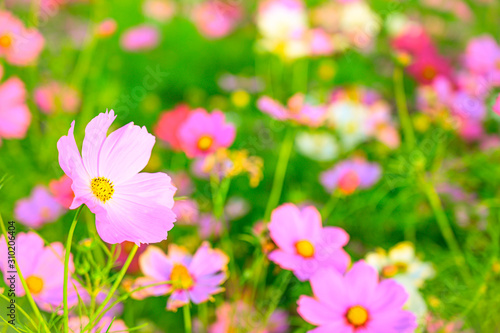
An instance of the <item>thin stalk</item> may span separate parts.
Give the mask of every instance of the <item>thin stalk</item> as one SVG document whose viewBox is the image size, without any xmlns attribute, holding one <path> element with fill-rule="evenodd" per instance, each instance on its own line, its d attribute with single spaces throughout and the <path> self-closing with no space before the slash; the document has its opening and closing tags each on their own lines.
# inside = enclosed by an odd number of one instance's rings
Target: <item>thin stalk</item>
<svg viewBox="0 0 500 333">
<path fill-rule="evenodd" d="M 454 255 L 454 259 L 465 281 L 470 282 L 472 277 L 468 267 L 466 264 L 465 258 L 454 234 L 449 221 L 445 213 L 440 199 L 433 185 L 422 176 L 421 181 L 422 186 L 433 211 L 442 235 L 445 240 L 447 245 Z"/>
<path fill-rule="evenodd" d="M 336 191 L 333 191 L 328 201 L 323 207 L 321 211 L 322 220 L 326 223 L 326 222 L 335 208 L 340 198 L 340 194 Z"/>
<path fill-rule="evenodd" d="M 268 222 L 270 218 L 272 210 L 278 205 L 281 195 L 284 181 L 289 160 L 293 146 L 294 132 L 291 128 L 289 128 L 282 143 L 277 165 L 276 168 L 272 187 L 264 216 L 264 220 Z"/>
<path fill-rule="evenodd" d="M 77 210 L 71 225 L 66 244 L 64 264 L 63 297 L 64 321 L 65 332 L 69 332 L 69 319 L 68 298 L 68 286 L 69 264 L 69 260 L 71 249 L 72 242 L 74 233 L 78 219 L 84 205 L 81 205 Z"/>
<path fill-rule="evenodd" d="M 395 67 L 393 76 L 394 82 L 394 88 L 395 94 L 398 113 L 401 124 L 404 134 L 405 142 L 407 150 L 410 151 L 415 147 L 415 137 L 408 111 L 406 97 L 404 88 L 403 69 L 400 65 Z"/>
<path fill-rule="evenodd" d="M 187 304 L 183 306 L 183 312 L 185 331 L 187 333 L 192 333 L 192 327 L 191 316 L 189 306 L 189 304 Z"/>
<path fill-rule="evenodd" d="M 136 243 L 130 252 L 127 259 L 119 273 L 117 278 L 108 293 L 104 301 L 100 305 L 99 307 L 91 318 L 88 324 L 84 330 L 88 329 L 88 325 L 95 323 L 95 317 L 99 316 L 100 312 L 104 309 L 120 285 L 139 247 Z"/>
</svg>

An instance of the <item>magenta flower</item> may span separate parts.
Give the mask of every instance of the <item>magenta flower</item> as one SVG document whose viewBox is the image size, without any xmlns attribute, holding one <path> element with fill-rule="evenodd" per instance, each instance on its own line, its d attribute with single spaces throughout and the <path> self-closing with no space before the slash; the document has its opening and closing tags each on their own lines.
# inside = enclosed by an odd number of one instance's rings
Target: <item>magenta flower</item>
<svg viewBox="0 0 500 333">
<path fill-rule="evenodd" d="M 355 158 L 353 159 L 345 160 L 338 163 L 332 168 L 324 172 L 320 176 L 320 182 L 328 192 L 332 192 L 338 189 L 342 194 L 347 195 L 351 194 L 359 188 L 362 189 L 368 188 L 374 185 L 381 178 L 381 169 L 378 163 L 369 163 L 363 159 Z"/>
<path fill-rule="evenodd" d="M 285 269 L 293 271 L 299 280 L 303 281 L 308 280 L 320 267 L 331 267 L 342 273 L 346 270 L 350 262 L 350 256 L 341 248 L 348 243 L 349 236 L 343 229 L 336 227 L 322 227 L 321 216 L 315 207 L 307 206 L 301 210 L 295 205 L 289 203 L 280 206 L 273 211 L 269 225 L 270 237 L 276 244 L 278 248 L 269 254 L 269 259 Z"/>
<path fill-rule="evenodd" d="M 174 203 L 173 197 L 176 190 L 167 174 L 163 173 L 139 173 L 148 163 L 156 138 L 148 133 L 146 128 L 130 123 L 107 135 L 107 131 L 116 117 L 112 111 L 102 113 L 90 121 L 86 127 L 81 156 L 74 138 L 74 120 L 72 123 L 67 136 L 61 137 L 57 145 L 59 152 L 59 163 L 64 171 L 73 181 L 72 187 L 75 197 L 69 209 L 74 209 L 85 203 L 96 216 L 96 228 L 101 238 L 106 242 L 114 244 L 129 241 L 139 244 L 159 242 L 167 238 L 167 233 L 173 226 L 175 215 L 172 211 Z"/>
<path fill-rule="evenodd" d="M 500 47 L 494 38 L 488 35 L 484 35 L 470 40 L 467 46 L 465 57 L 465 64 L 469 70 L 477 74 L 486 75 L 490 73 L 499 71 L 498 66 L 500 59 Z"/>
<path fill-rule="evenodd" d="M 29 65 L 34 62 L 42 50 L 44 45 L 44 37 L 35 29 L 26 29 L 22 21 L 15 17 L 9 12 L 0 10 L 0 57 L 5 57 L 8 63 L 19 66 L 24 66 Z"/>
<path fill-rule="evenodd" d="M 58 110 L 69 113 L 77 112 L 80 105 L 80 97 L 78 91 L 71 87 L 54 81 L 35 89 L 34 98 L 37 105 L 43 113 L 50 114 Z"/>
<path fill-rule="evenodd" d="M 16 259 L 31 294 L 34 300 L 40 307 L 46 311 L 52 311 L 61 306 L 63 301 L 64 254 L 64 248 L 62 244 L 58 242 L 45 246 L 42 238 L 32 231 L 27 233 L 18 233 L 16 236 Z M 12 283 L 8 280 L 12 270 L 8 261 L 7 246 L 4 236 L 0 237 L 0 269 L 8 286 Z M 70 307 L 78 304 L 78 297 L 77 290 L 80 286 L 74 281 L 70 279 L 68 290 L 68 303 Z M 17 275 L 16 276 L 16 296 L 25 296 L 25 291 Z M 72 256 L 70 254 L 69 269 L 71 275 L 74 271 L 74 266 Z"/>
<path fill-rule="evenodd" d="M 492 109 L 493 109 L 494 112 L 498 115 L 500 115 L 500 94 L 496 97 L 495 102 Z"/>
<path fill-rule="evenodd" d="M 31 114 L 26 103 L 26 92 L 24 83 L 20 79 L 13 77 L 0 85 L 0 110 L 0 144 L 2 138 L 9 139 L 14 138 L 20 139 L 25 137 L 31 121 Z"/>
<path fill-rule="evenodd" d="M 188 117 L 181 126 L 178 133 L 181 143 L 181 147 L 189 158 L 204 156 L 215 151 L 220 148 L 227 148 L 232 144 L 235 138 L 235 127 L 231 124 L 226 122 L 224 114 L 220 111 L 216 111 L 209 113 L 203 109 L 196 109 L 191 112 Z"/>
<path fill-rule="evenodd" d="M 71 205 L 73 201 L 75 196 L 71 187 L 72 185 L 72 180 L 67 175 L 63 175 L 59 180 L 51 180 L 49 184 L 49 189 L 54 198 L 59 204 L 68 209 Z"/>
<path fill-rule="evenodd" d="M 363 261 L 359 261 L 344 275 L 332 269 L 327 268 L 319 271 L 309 280 L 315 297 L 301 296 L 298 301 L 298 314 L 308 322 L 319 327 L 308 332 L 311 333 L 411 333 L 417 326 L 415 317 L 411 312 L 401 309 L 409 297 L 403 287 L 393 280 L 389 279 L 379 282 L 378 272 Z"/>
<path fill-rule="evenodd" d="M 41 186 L 37 186 L 33 190 L 29 198 L 22 199 L 16 202 L 16 205 L 14 210 L 15 218 L 20 222 L 32 228 L 36 229 L 47 223 L 55 222 L 65 211 L 65 208 L 53 197 L 45 187 Z"/>
<path fill-rule="evenodd" d="M 192 17 L 199 31 L 205 36 L 209 38 L 220 38 L 225 36 L 232 32 L 242 17 L 242 9 L 238 3 L 225 3 L 220 1 L 208 0 L 198 4 L 193 8 Z"/>
<path fill-rule="evenodd" d="M 229 259 L 227 255 L 220 250 L 210 248 L 209 242 L 204 242 L 192 257 L 184 248 L 170 244 L 168 256 L 157 246 L 149 246 L 139 259 L 139 263 L 144 276 L 137 279 L 135 287 L 170 281 L 164 285 L 147 288 L 134 294 L 134 298 L 141 299 L 145 297 L 171 294 L 167 304 L 167 310 L 175 310 L 191 301 L 196 304 L 202 303 L 210 300 L 213 295 L 223 291 L 221 284 L 227 279 L 227 266 Z"/>
<path fill-rule="evenodd" d="M 160 40 L 160 34 L 157 28 L 147 25 L 138 25 L 140 26 L 132 27 L 125 31 L 121 37 L 120 42 L 123 49 L 127 51 L 135 52 L 154 49 L 158 44 Z"/>
<path fill-rule="evenodd" d="M 260 110 L 265 113 L 278 120 L 291 120 L 300 124 L 312 127 L 319 127 L 324 121 L 326 116 L 327 108 L 320 105 L 313 105 L 307 102 L 305 97 L 302 93 L 297 93 L 288 100 L 286 108 L 280 103 L 266 96 L 259 98 L 257 105 Z"/>
</svg>

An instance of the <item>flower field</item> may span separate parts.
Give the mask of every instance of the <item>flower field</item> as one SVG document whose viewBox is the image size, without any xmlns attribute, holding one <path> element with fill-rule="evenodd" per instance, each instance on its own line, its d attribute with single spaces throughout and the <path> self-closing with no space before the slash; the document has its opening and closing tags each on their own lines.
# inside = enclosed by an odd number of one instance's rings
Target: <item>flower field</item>
<svg viewBox="0 0 500 333">
<path fill-rule="evenodd" d="M 500 333 L 500 77 L 499 2 L 494 0 L 109 0 L 0 0 L 0 270 L 0 332 L 287 333 Z"/>
</svg>

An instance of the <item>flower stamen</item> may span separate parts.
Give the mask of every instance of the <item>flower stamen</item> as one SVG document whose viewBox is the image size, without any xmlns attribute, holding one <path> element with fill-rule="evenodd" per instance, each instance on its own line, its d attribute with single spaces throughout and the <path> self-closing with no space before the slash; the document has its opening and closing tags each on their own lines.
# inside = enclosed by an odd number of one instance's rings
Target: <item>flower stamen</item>
<svg viewBox="0 0 500 333">
<path fill-rule="evenodd" d="M 365 325 L 368 320 L 369 314 L 368 316 L 368 311 L 363 307 L 359 305 L 357 305 L 350 308 L 349 309 L 346 314 L 346 318 L 349 324 L 350 324 L 356 328 Z"/>
<path fill-rule="evenodd" d="M 114 191 L 114 187 L 112 182 L 108 179 L 103 177 L 98 177 L 91 180 L 91 188 L 92 192 L 98 199 L 104 203 L 111 199 L 113 195 Z"/>
<path fill-rule="evenodd" d="M 314 256 L 315 251 L 314 247 L 311 242 L 310 242 L 306 240 L 299 240 L 295 245 L 297 253 L 298 254 L 305 258 L 310 258 Z"/>
</svg>

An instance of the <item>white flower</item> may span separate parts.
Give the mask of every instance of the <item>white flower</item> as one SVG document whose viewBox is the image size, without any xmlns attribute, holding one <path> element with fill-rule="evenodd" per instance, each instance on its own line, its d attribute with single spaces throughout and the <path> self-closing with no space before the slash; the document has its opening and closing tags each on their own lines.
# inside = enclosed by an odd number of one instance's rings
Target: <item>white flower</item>
<svg viewBox="0 0 500 333">
<path fill-rule="evenodd" d="M 328 133 L 324 132 L 302 132 L 297 135 L 295 140 L 298 152 L 307 157 L 313 160 L 320 161 L 330 161 L 334 159 L 338 156 L 339 148 L 336 140 L 334 136 Z"/>
</svg>

